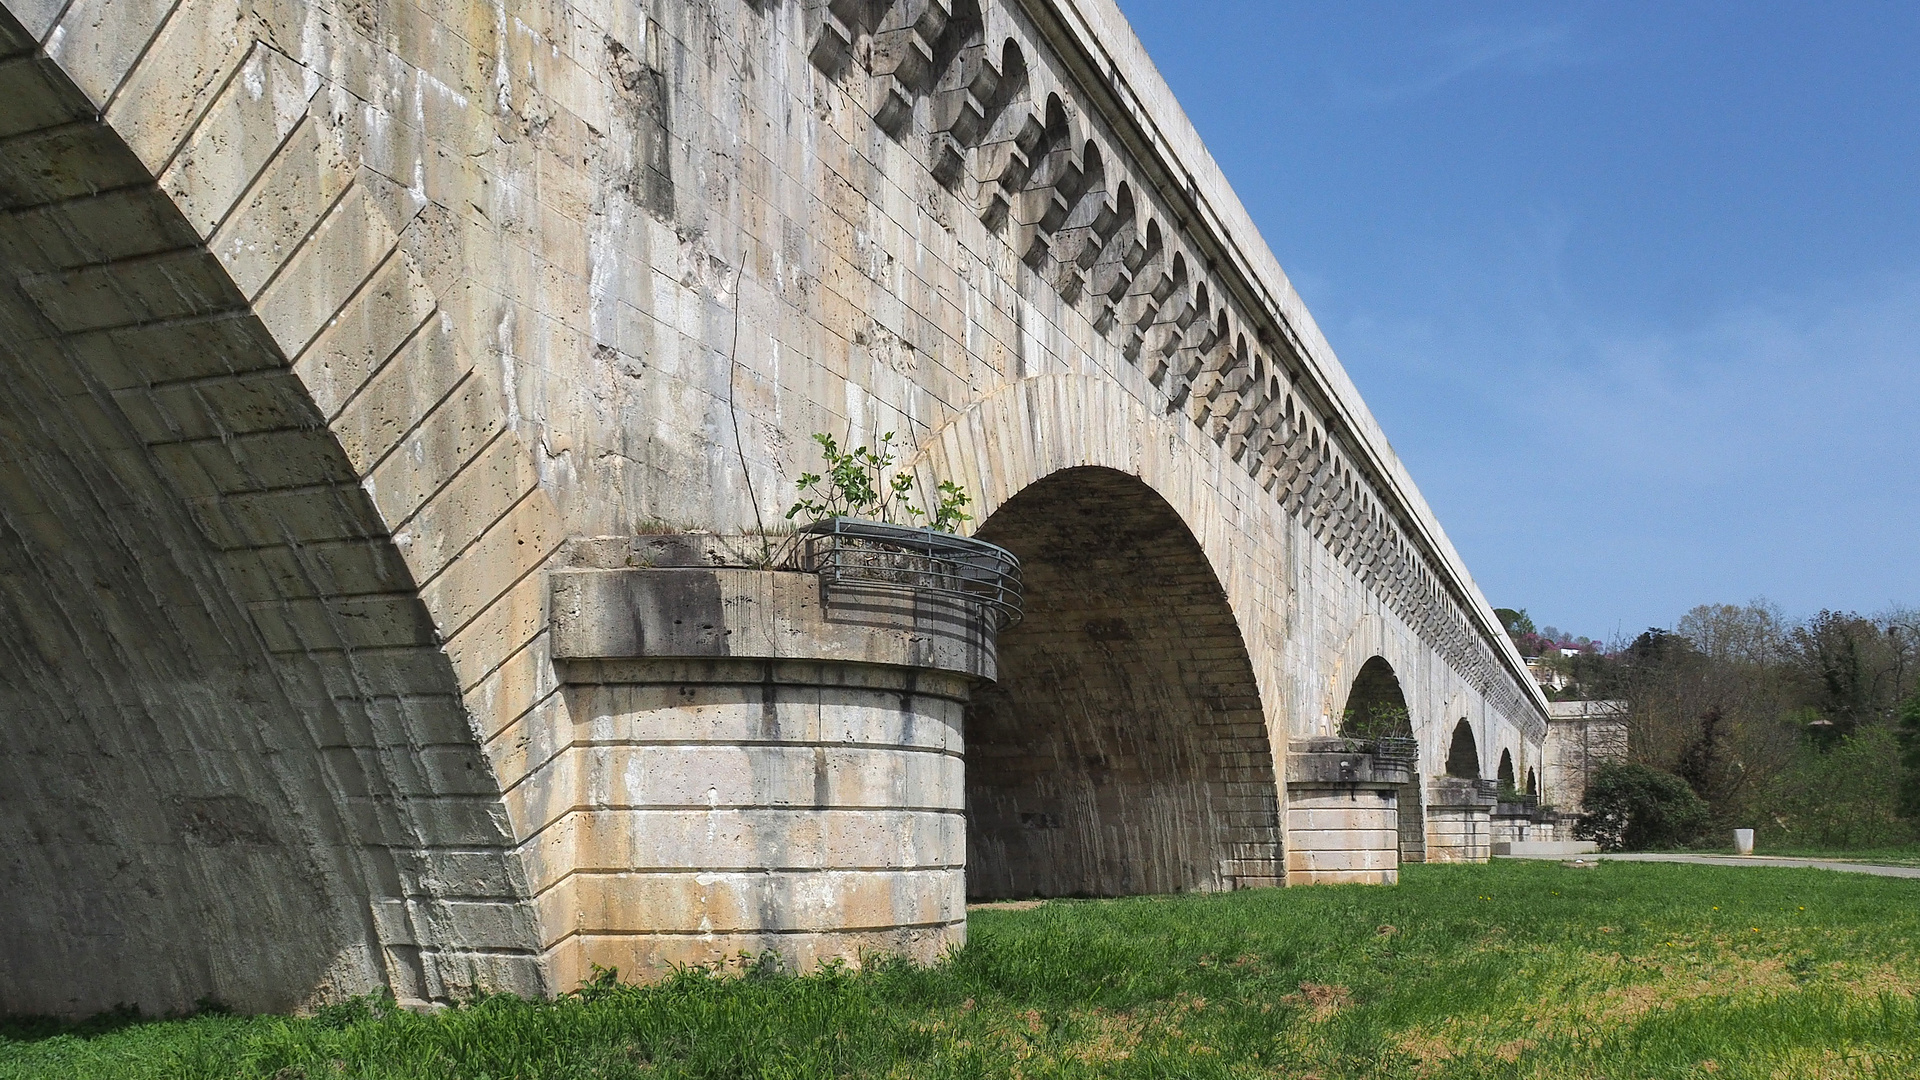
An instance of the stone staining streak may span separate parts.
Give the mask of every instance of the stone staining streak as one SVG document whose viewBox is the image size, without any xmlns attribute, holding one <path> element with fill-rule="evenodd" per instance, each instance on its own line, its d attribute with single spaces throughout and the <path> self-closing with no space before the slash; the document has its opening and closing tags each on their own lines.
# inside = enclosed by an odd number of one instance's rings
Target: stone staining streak
<svg viewBox="0 0 1920 1080">
<path fill-rule="evenodd" d="M 675 200 L 671 166 L 672 146 L 669 122 L 671 114 L 670 83 L 663 67 L 661 28 L 650 20 L 646 22 L 646 37 L 639 56 L 609 35 L 604 37 L 609 76 L 616 95 L 614 144 L 626 148 L 629 161 L 614 186 L 652 214 L 665 221 L 673 221 Z"/>
</svg>

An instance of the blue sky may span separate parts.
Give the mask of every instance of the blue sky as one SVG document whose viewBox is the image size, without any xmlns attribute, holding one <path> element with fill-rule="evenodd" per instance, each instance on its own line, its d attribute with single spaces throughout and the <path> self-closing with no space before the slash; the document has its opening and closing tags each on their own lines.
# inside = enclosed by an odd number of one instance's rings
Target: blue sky
<svg viewBox="0 0 1920 1080">
<path fill-rule="evenodd" d="M 1920 5 L 1904 3 L 1320 4 L 1119 0 L 1494 605 L 1528 608 L 1538 622 L 1601 638 L 1673 622 L 1694 604 L 1770 598 L 1791 614 L 1920 604 Z"/>
</svg>

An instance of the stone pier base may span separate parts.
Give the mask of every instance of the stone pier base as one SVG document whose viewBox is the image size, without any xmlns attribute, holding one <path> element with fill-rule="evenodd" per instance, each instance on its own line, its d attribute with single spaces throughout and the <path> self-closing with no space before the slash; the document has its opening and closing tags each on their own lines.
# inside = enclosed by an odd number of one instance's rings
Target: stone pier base
<svg viewBox="0 0 1920 1080">
<path fill-rule="evenodd" d="M 1491 814 L 1495 796 L 1481 791 L 1479 781 L 1450 777 L 1438 777 L 1430 781 L 1427 811 L 1427 858 L 1428 862 L 1485 863 L 1491 856 Z"/>
<path fill-rule="evenodd" d="M 1409 780 L 1411 768 L 1401 763 L 1383 761 L 1374 757 L 1365 744 L 1343 739 L 1308 739 L 1288 760 L 1285 860 L 1287 884 L 1396 884 L 1398 879 L 1400 836 L 1398 788 Z"/>
<path fill-rule="evenodd" d="M 575 728 L 569 764 L 550 780 L 550 799 L 572 807 L 541 833 L 528 856 L 532 877 L 554 883 L 538 896 L 555 984 L 572 986 L 596 964 L 642 980 L 665 975 L 674 964 L 705 964 L 771 950 L 796 969 L 882 951 L 928 961 L 965 940 L 965 799 L 961 727 L 970 686 L 995 674 L 990 624 L 967 605 L 897 594 L 823 596 L 818 575 L 730 567 L 569 569 L 553 575 L 554 650 Z"/>
</svg>

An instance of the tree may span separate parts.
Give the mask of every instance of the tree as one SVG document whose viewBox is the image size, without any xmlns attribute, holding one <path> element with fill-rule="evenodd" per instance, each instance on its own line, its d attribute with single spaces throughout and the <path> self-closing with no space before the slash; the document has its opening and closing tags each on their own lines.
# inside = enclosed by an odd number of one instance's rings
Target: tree
<svg viewBox="0 0 1920 1080">
<path fill-rule="evenodd" d="M 1905 842 L 1920 837 L 1920 703 L 1920 610 L 1897 609 L 1871 616 L 1829 610 L 1797 623 L 1763 600 L 1743 605 L 1702 605 L 1686 613 L 1671 629 L 1655 627 L 1596 652 L 1563 657 L 1544 643 L 1565 637 L 1547 626 L 1522 641 L 1544 651 L 1543 662 L 1568 675 L 1568 696 L 1585 700 L 1617 700 L 1627 703 L 1630 760 L 1684 782 L 1709 808 L 1708 828 L 1756 827 L 1773 843 L 1784 840 L 1839 847 Z"/>
<path fill-rule="evenodd" d="M 1889 620 L 1884 623 L 1852 613 L 1822 611 L 1791 633 L 1791 660 L 1806 689 L 1809 705 L 1818 710 L 1834 735 L 1845 737 L 1867 723 L 1892 721 L 1905 695 L 1910 643 L 1901 624 Z"/>
<path fill-rule="evenodd" d="M 1791 767 L 1775 779 L 1758 802 L 1765 815 L 1747 823 L 1791 845 L 1835 848 L 1899 846 L 1919 838 L 1914 820 L 1902 814 L 1902 783 L 1913 774 L 1897 766 L 1902 754 L 1898 731 L 1883 725 L 1866 725 L 1850 736 L 1822 740 L 1823 746 L 1808 745 Z"/>
<path fill-rule="evenodd" d="M 1496 608 L 1495 612 L 1509 636 L 1516 639 L 1536 632 L 1535 626 L 1525 609 Z"/>
<path fill-rule="evenodd" d="M 1778 613 L 1768 605 L 1757 603 L 1744 606 L 1720 605 L 1696 607 L 1679 622 L 1685 633 L 1650 628 L 1620 650 L 1611 670 L 1595 680 L 1599 696 L 1627 701 L 1631 760 L 1684 777 L 1722 824 L 1740 824 L 1754 812 L 1753 800 L 1801 751 L 1803 727 L 1790 719 L 1800 702 L 1799 683 L 1782 664 L 1784 629 Z"/>
<path fill-rule="evenodd" d="M 1902 708 L 1900 736 L 1902 747 L 1902 775 L 1899 796 L 1899 808 L 1904 817 L 1920 822 L 1920 693 L 1916 693 L 1905 702 Z"/>
</svg>

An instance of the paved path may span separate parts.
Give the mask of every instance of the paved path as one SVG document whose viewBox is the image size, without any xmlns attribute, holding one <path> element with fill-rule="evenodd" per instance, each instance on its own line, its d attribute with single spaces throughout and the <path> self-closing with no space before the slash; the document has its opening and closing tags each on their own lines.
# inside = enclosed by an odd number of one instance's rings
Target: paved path
<svg viewBox="0 0 1920 1080">
<path fill-rule="evenodd" d="M 1652 862 L 1673 862 L 1705 865 L 1813 868 L 1890 877 L 1920 879 L 1920 867 L 1882 865 L 1825 859 L 1751 856 L 1645 853 L 1604 853 L 1596 855 L 1575 856 L 1575 858 Z M 1564 861 L 1570 857 L 1562 855 L 1522 856 L 1497 856 L 1501 858 L 1549 858 Z"/>
</svg>

